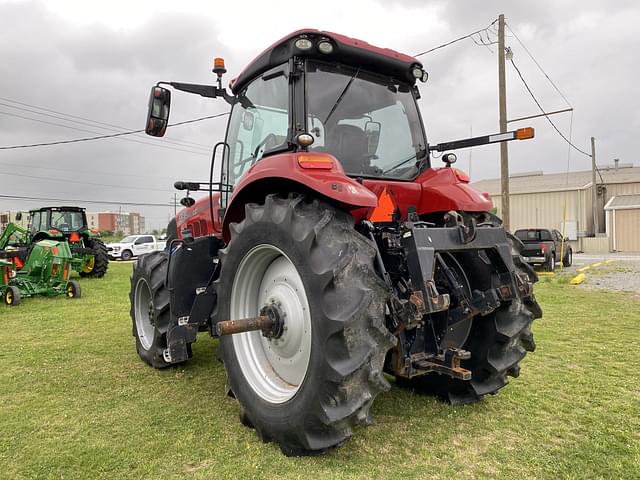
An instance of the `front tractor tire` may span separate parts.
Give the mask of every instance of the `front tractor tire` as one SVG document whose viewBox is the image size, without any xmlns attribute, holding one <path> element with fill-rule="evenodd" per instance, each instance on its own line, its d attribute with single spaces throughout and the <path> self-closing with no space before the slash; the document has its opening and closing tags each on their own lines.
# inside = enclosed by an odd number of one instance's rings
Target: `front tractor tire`
<svg viewBox="0 0 640 480">
<path fill-rule="evenodd" d="M 269 338 L 259 330 L 221 337 L 221 355 L 226 369 L 230 391 L 240 404 L 240 418 L 243 424 L 255 428 L 263 441 L 275 441 L 286 455 L 316 454 L 342 444 L 351 436 L 353 426 L 369 422 L 369 409 L 376 395 L 390 388 L 382 373 L 385 354 L 395 341 L 384 325 L 384 316 L 388 291 L 375 272 L 373 263 L 375 252 L 370 242 L 354 230 L 351 216 L 322 202 L 295 195 L 284 198 L 269 194 L 263 205 L 247 204 L 245 220 L 231 226 L 231 241 L 220 253 L 221 271 L 218 281 L 219 301 L 216 318 L 222 320 L 255 317 L 264 306 L 275 305 L 282 314 L 284 328 L 278 338 Z"/>
<path fill-rule="evenodd" d="M 90 238 L 86 240 L 86 247 L 92 249 L 94 253 L 92 258 L 87 261 L 79 273 L 81 277 L 96 278 L 102 278 L 106 273 L 108 269 L 109 260 L 107 247 L 102 240 L 95 238 Z"/>
<path fill-rule="evenodd" d="M 132 325 L 132 332 L 136 342 L 136 349 L 141 359 L 154 368 L 161 369 L 172 365 L 165 360 L 163 353 L 167 347 L 166 335 L 170 324 L 170 297 L 165 282 L 168 265 L 168 254 L 162 250 L 141 256 L 134 266 L 131 278 L 130 298 Z"/>
<path fill-rule="evenodd" d="M 8 306 L 18 306 L 21 302 L 21 295 L 20 291 L 17 287 L 13 286 L 7 286 L 3 294 L 3 299 L 4 303 Z"/>
</svg>

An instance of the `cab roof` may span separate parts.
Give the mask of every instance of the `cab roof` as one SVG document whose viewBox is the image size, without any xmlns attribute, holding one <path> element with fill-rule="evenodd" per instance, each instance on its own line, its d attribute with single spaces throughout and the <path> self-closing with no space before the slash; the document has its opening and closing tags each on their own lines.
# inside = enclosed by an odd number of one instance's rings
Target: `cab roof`
<svg viewBox="0 0 640 480">
<path fill-rule="evenodd" d="M 249 82 L 269 69 L 286 62 L 294 56 L 320 59 L 331 62 L 345 64 L 392 77 L 397 80 L 413 84 L 417 81 L 412 72 L 412 68 L 416 66 L 422 68 L 422 64 L 415 58 L 391 49 L 376 47 L 366 42 L 336 33 L 307 28 L 295 31 L 277 41 L 261 53 L 234 79 L 229 84 L 234 95 L 241 91 Z M 295 42 L 300 38 L 308 38 L 314 46 L 307 50 L 302 50 L 296 47 Z M 334 50 L 330 53 L 322 53 L 318 48 L 318 43 L 324 40 L 330 41 Z"/>
<path fill-rule="evenodd" d="M 35 209 L 33 209 L 29 211 L 30 213 L 34 212 L 43 211 L 70 211 L 83 212 L 87 209 L 81 207 L 73 206 L 60 206 L 58 207 L 43 207 Z"/>
</svg>

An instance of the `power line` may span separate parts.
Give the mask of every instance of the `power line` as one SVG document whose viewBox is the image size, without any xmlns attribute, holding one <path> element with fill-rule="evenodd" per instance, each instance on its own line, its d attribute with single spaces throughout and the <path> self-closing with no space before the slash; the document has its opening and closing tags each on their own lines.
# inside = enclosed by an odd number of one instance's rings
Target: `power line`
<svg viewBox="0 0 640 480">
<path fill-rule="evenodd" d="M 569 101 L 566 97 L 560 90 L 550 77 L 545 71 L 539 63 L 516 34 L 506 22 L 505 24 L 509 30 L 513 35 L 541 72 L 547 79 L 557 92 L 561 96 L 568 106 L 573 107 Z"/>
<path fill-rule="evenodd" d="M 78 131 L 100 135 L 100 132 L 92 131 L 68 125 L 59 124 L 59 123 L 42 120 L 24 116 L 13 113 L 2 111 L 0 111 L 1 114 L 15 117 L 40 123 L 47 124 Z M 192 151 L 160 144 L 147 142 L 134 139 L 125 139 L 121 139 L 130 142 L 137 143 L 179 151 L 200 155 L 207 156 L 205 153 Z"/>
<path fill-rule="evenodd" d="M 162 189 L 143 187 L 138 187 L 126 186 L 114 184 L 109 184 L 89 182 L 77 180 L 64 179 L 39 176 L 15 173 L 1 172 L 0 171 L 0 175 L 12 176 L 53 181 L 65 183 L 71 183 L 106 187 L 139 190 L 166 192 L 170 191 L 170 189 Z"/>
<path fill-rule="evenodd" d="M 489 38 L 488 33 L 490 28 L 497 22 L 496 18 L 491 24 L 484 28 L 480 29 L 468 34 L 455 39 L 446 43 L 442 44 L 420 53 L 413 56 L 417 57 L 430 53 L 434 51 L 448 46 L 468 38 L 470 38 L 477 43 L 476 40 L 472 38 L 475 34 L 481 34 L 481 32 L 486 32 L 488 40 Z M 480 36 L 480 41 L 483 45 L 487 46 L 496 42 L 490 41 L 488 44 L 484 42 L 484 40 L 481 35 Z"/>
<path fill-rule="evenodd" d="M 592 155 L 582 150 L 573 144 L 559 129 L 549 117 L 535 96 L 516 65 L 512 58 L 510 61 L 524 85 L 526 89 L 544 116 L 551 125 L 560 136 L 572 147 L 579 152 L 588 157 Z"/>
<path fill-rule="evenodd" d="M 127 206 L 141 206 L 164 207 L 171 207 L 172 205 L 168 203 L 165 204 L 161 203 L 128 202 L 105 201 L 91 200 L 68 199 L 44 197 L 21 196 L 0 194 L 0 198 L 12 199 L 14 200 L 37 201 L 53 201 L 58 202 L 81 203 L 101 204 Z"/>
<path fill-rule="evenodd" d="M 62 120 L 86 125 L 88 124 L 69 119 L 78 119 L 91 123 L 87 125 L 94 127 L 96 125 L 108 127 L 113 127 L 120 130 L 132 130 L 130 128 L 119 125 L 101 122 L 95 120 L 50 109 L 22 102 L 4 97 L 0 97 L 0 100 L 36 109 L 45 112 L 49 112 L 69 118 L 62 118 Z M 180 144 L 181 142 L 185 146 L 192 146 L 210 149 L 209 145 L 186 141 L 171 139 L 173 140 L 162 139 L 163 142 Z M 41 115 L 50 116 L 54 118 L 60 118 L 53 115 L 48 115 L 44 113 L 35 111 L 35 112 L 8 104 L 0 103 L 0 105 L 8 106 L 11 108 L 18 109 Z M 116 130 L 105 128 L 105 129 L 114 131 Z"/>
<path fill-rule="evenodd" d="M 112 134 L 69 140 L 50 142 L 0 147 L 0 150 L 5 150 L 27 148 L 65 144 L 77 143 L 102 139 L 119 137 L 144 132 L 144 129 L 122 132 Z M 193 123 L 209 119 L 220 117 L 228 114 L 228 112 L 224 112 L 224 113 L 202 117 L 190 120 L 170 124 L 167 126 L 176 126 Z M 203 153 L 184 150 L 183 151 L 199 155 L 207 155 Z M 176 148 L 148 143 L 151 145 L 168 148 L 172 148 L 176 150 L 181 150 Z M 45 123 L 51 123 L 41 120 L 29 119 Z"/>
<path fill-rule="evenodd" d="M 64 117 L 45 113 L 30 109 L 19 107 L 1 102 L 0 105 L 3 106 L 21 111 L 53 118 L 66 122 L 75 123 L 93 128 L 97 128 L 113 132 L 117 132 L 128 129 L 122 127 L 116 129 L 109 127 L 103 127 L 91 124 L 91 123 L 68 119 Z M 202 150 L 209 150 L 211 149 L 198 146 L 192 146 L 184 143 L 165 139 L 161 139 L 161 142 L 176 145 L 180 147 L 184 147 Z M 46 122 L 53 125 L 85 132 L 98 134 L 98 132 L 80 129 L 70 125 L 63 125 L 53 122 Z M 21 118 L 38 122 L 42 122 L 41 120 L 29 117 L 20 116 L 6 112 L 0 112 L 6 115 L 16 116 Z M 148 142 L 135 141 L 138 143 L 151 144 Z M 132 142 L 136 140 L 128 140 Z M 142 138 L 137 136 L 136 136 L 136 138 Z"/>
</svg>

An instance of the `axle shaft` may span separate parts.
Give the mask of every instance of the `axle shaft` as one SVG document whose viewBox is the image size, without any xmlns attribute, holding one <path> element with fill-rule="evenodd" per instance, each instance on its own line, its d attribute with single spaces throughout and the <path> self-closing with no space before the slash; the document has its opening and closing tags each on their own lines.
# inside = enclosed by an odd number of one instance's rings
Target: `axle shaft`
<svg viewBox="0 0 640 480">
<path fill-rule="evenodd" d="M 260 330 L 264 331 L 268 331 L 273 327 L 274 321 L 270 316 L 266 315 L 256 317 L 237 320 L 220 321 L 216 323 L 216 335 L 219 336 L 230 335 L 238 333 Z"/>
</svg>

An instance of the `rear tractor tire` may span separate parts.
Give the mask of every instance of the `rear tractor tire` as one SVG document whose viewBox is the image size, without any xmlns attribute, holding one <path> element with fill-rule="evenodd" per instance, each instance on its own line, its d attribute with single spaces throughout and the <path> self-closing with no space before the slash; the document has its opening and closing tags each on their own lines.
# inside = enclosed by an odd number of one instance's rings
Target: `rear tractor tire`
<svg viewBox="0 0 640 480">
<path fill-rule="evenodd" d="M 257 316 L 264 305 L 276 305 L 283 317 L 283 328 L 277 337 L 266 337 L 259 330 L 221 337 L 221 355 L 226 369 L 230 393 L 240 402 L 240 422 L 255 429 L 263 441 L 274 441 L 286 455 L 316 454 L 340 445 L 350 438 L 353 426 L 370 422 L 369 409 L 376 395 L 390 387 L 382 375 L 385 353 L 396 341 L 384 325 L 385 306 L 388 291 L 375 272 L 373 263 L 375 252 L 369 241 L 354 230 L 351 216 L 325 203 L 295 194 L 285 198 L 269 194 L 262 205 L 248 204 L 245 209 L 245 218 L 240 224 L 231 224 L 231 241 L 220 253 L 221 273 L 216 285 L 220 294 L 216 318 L 223 320 Z"/>
<path fill-rule="evenodd" d="M 165 283 L 168 265 L 168 254 L 164 251 L 157 251 L 141 256 L 134 265 L 131 280 L 130 298 L 132 325 L 132 333 L 135 338 L 137 351 L 141 359 L 154 368 L 161 369 L 172 365 L 165 360 L 163 353 L 167 346 L 167 334 L 171 321 L 169 292 Z"/>
<path fill-rule="evenodd" d="M 400 386 L 407 387 L 423 393 L 434 394 L 455 405 L 479 402 L 487 394 L 495 394 L 508 383 L 507 376 L 518 377 L 520 372 L 520 362 L 528 352 L 533 352 L 536 346 L 531 329 L 532 322 L 543 315 L 533 293 L 526 297 L 504 302 L 499 308 L 486 316 L 475 316 L 468 338 L 461 348 L 471 352 L 471 359 L 461 361 L 461 366 L 473 372 L 471 380 L 465 381 L 438 374 L 429 374 L 409 380 L 398 377 L 396 383 Z M 532 283 L 537 281 L 537 277 L 533 269 L 521 258 L 522 242 L 510 236 L 513 259 L 517 274 L 525 274 Z M 467 272 L 475 271 L 477 275 L 489 274 L 488 270 L 490 266 L 479 260 L 464 266 Z"/>
<path fill-rule="evenodd" d="M 86 242 L 86 247 L 92 249 L 94 253 L 93 260 L 88 261 L 79 273 L 81 277 L 96 278 L 101 278 L 107 273 L 109 261 L 107 247 L 102 240 L 95 238 L 89 238 Z"/>
</svg>

